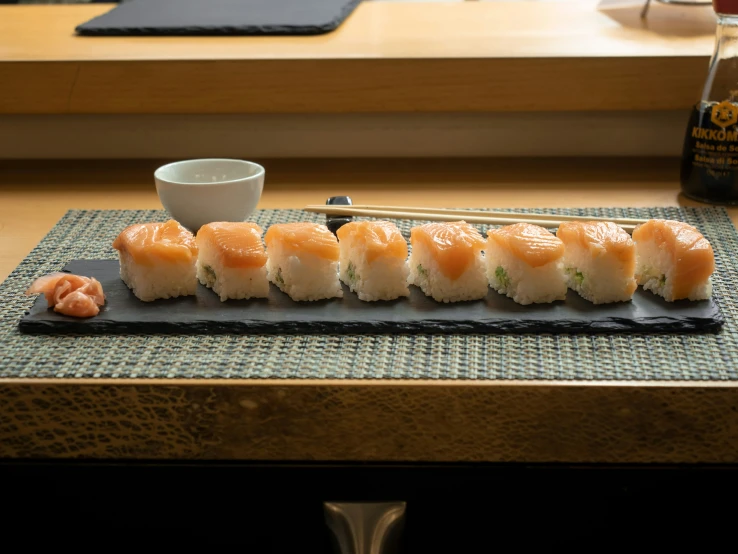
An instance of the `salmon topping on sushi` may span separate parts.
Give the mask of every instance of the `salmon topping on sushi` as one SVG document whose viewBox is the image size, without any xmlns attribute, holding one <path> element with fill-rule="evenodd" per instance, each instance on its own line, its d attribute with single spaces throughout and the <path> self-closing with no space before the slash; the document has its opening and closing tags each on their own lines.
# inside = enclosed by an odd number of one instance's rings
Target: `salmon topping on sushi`
<svg viewBox="0 0 738 554">
<path fill-rule="evenodd" d="M 136 264 L 152 266 L 162 262 L 189 262 L 197 257 L 198 251 L 195 239 L 192 233 L 180 225 L 177 221 L 171 220 L 163 223 L 149 223 L 132 225 L 124 229 L 111 245 L 120 252 L 127 252 Z"/>
<path fill-rule="evenodd" d="M 418 227 L 414 227 L 411 231 L 411 242 L 414 246 L 417 243 L 422 244 L 428 251 L 437 264 L 442 274 L 451 280 L 456 280 L 472 265 L 476 257 L 483 248 L 485 244 L 483 237 L 474 226 L 463 221 L 448 223 L 429 223 Z"/>
<path fill-rule="evenodd" d="M 605 254 L 615 257 L 628 266 L 635 266 L 635 254 L 633 240 L 621 227 L 612 222 L 595 221 L 591 222 L 574 221 L 562 223 L 559 227 L 556 236 L 568 245 L 577 244 L 582 248 L 588 250 L 593 258 Z"/>
<path fill-rule="evenodd" d="M 263 267 L 267 260 L 267 256 L 261 238 L 262 228 L 253 223 L 243 222 L 215 222 L 202 226 L 198 232 L 196 240 L 199 248 L 205 243 L 209 243 L 217 252 L 217 256 L 224 267 L 235 268 L 246 268 Z"/>
<path fill-rule="evenodd" d="M 272 243 L 279 242 L 283 251 L 307 253 L 327 260 L 338 261 L 339 257 L 339 247 L 335 236 L 325 226 L 314 223 L 304 222 L 277 224 L 270 226 L 264 238 L 267 248 L 271 247 Z"/>
<path fill-rule="evenodd" d="M 381 256 L 390 256 L 405 259 L 409 253 L 407 243 L 396 226 L 388 221 L 355 221 L 345 224 L 337 230 L 338 241 L 351 240 L 354 246 L 364 248 L 367 262 L 371 263 Z"/>
<path fill-rule="evenodd" d="M 564 243 L 549 231 L 539 226 L 525 223 L 518 223 L 497 229 L 488 230 L 489 239 L 529 266 L 534 267 L 539 267 L 550 263 L 561 258 L 564 254 Z"/>
</svg>

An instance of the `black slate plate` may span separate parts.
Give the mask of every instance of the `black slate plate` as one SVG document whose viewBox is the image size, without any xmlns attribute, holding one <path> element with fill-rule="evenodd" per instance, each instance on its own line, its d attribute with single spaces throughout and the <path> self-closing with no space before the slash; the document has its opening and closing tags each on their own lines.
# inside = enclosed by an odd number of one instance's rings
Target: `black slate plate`
<svg viewBox="0 0 738 554">
<path fill-rule="evenodd" d="M 78 26 L 76 30 L 78 34 L 103 36 L 192 35 L 313 35 L 326 33 L 335 30 L 353 11 L 361 0 L 128 0 L 106 13 Z"/>
<path fill-rule="evenodd" d="M 213 292 L 200 285 L 195 296 L 144 303 L 139 301 L 119 278 L 119 266 L 116 260 L 74 260 L 65 267 L 64 271 L 97 278 L 102 284 L 108 301 L 98 317 L 79 319 L 58 314 L 48 308 L 42 295 L 20 322 L 20 331 L 28 333 L 60 334 L 71 333 L 91 334 L 134 333 L 243 333 L 248 334 L 271 333 L 501 333 L 644 332 L 717 332 L 724 321 L 714 301 L 668 303 L 650 293 L 638 290 L 632 302 L 595 306 L 570 291 L 566 301 L 545 305 L 521 306 L 491 290 L 485 300 L 450 304 L 439 304 L 423 295 L 419 289 L 411 287 L 411 297 L 390 302 L 362 302 L 344 287 L 345 298 L 314 302 L 296 303 L 272 285 L 269 299 L 221 302 Z"/>
</svg>

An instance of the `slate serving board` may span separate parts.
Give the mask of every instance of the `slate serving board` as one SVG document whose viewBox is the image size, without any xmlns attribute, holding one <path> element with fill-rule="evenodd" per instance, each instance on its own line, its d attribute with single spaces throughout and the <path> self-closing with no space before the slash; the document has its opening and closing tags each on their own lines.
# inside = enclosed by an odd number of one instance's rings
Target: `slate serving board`
<svg viewBox="0 0 738 554">
<path fill-rule="evenodd" d="M 418 288 L 411 287 L 411 297 L 389 302 L 362 302 L 344 286 L 344 299 L 297 303 L 273 285 L 268 299 L 221 302 L 213 292 L 199 285 L 196 295 L 146 303 L 139 301 L 119 278 L 119 265 L 117 260 L 74 260 L 65 267 L 64 271 L 97 278 L 102 284 L 107 301 L 99 315 L 89 319 L 79 319 L 61 315 L 48 308 L 44 297 L 40 296 L 19 324 L 21 332 L 51 334 L 136 334 L 167 333 L 200 334 L 236 333 L 248 334 L 281 333 L 317 334 L 322 333 L 490 333 L 659 332 L 718 332 L 723 324 L 723 318 L 717 305 L 712 301 L 668 303 L 650 293 L 638 289 L 632 302 L 595 306 L 570 291 L 566 301 L 543 305 L 521 306 L 491 290 L 486 299 L 472 302 L 440 304 L 426 297 Z"/>
<path fill-rule="evenodd" d="M 327 33 L 336 29 L 353 11 L 361 0 L 128 0 L 106 13 L 78 26 L 75 31 L 81 35 L 113 36 L 226 35 L 314 35 Z"/>
</svg>

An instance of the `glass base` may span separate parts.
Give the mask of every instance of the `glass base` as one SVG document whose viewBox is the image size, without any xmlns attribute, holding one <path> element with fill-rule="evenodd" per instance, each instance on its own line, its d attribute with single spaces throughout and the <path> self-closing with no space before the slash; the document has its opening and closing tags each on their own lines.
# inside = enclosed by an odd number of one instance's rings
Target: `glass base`
<svg viewBox="0 0 738 554">
<path fill-rule="evenodd" d="M 718 200 L 710 199 L 682 191 L 681 193 L 684 197 L 703 203 L 715 206 L 738 206 L 738 199 L 732 200 Z"/>
</svg>

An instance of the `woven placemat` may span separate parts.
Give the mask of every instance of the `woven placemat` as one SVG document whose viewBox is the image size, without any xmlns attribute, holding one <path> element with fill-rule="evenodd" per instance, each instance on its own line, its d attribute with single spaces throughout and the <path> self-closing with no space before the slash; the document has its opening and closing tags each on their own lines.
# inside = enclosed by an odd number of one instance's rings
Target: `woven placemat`
<svg viewBox="0 0 738 554">
<path fill-rule="evenodd" d="M 540 213 L 625 217 L 681 219 L 697 226 L 713 244 L 716 254 L 717 270 L 714 279 L 715 297 L 727 321 L 720 334 L 672 335 L 373 335 L 129 336 L 31 336 L 18 333 L 18 321 L 35 300 L 22 294 L 35 277 L 58 270 L 72 259 L 115 259 L 112 241 L 127 224 L 167 219 L 164 211 L 69 211 L 0 287 L 0 377 L 51 378 L 231 378 L 316 379 L 593 380 L 738 380 L 738 327 L 735 322 L 738 305 L 738 236 L 724 208 L 659 208 L 637 209 L 602 208 L 594 209 L 518 210 Z M 325 217 L 296 210 L 264 210 L 256 213 L 252 219 L 266 229 L 270 224 L 302 220 L 323 222 Z M 414 222 L 397 222 L 406 238 Z"/>
</svg>

